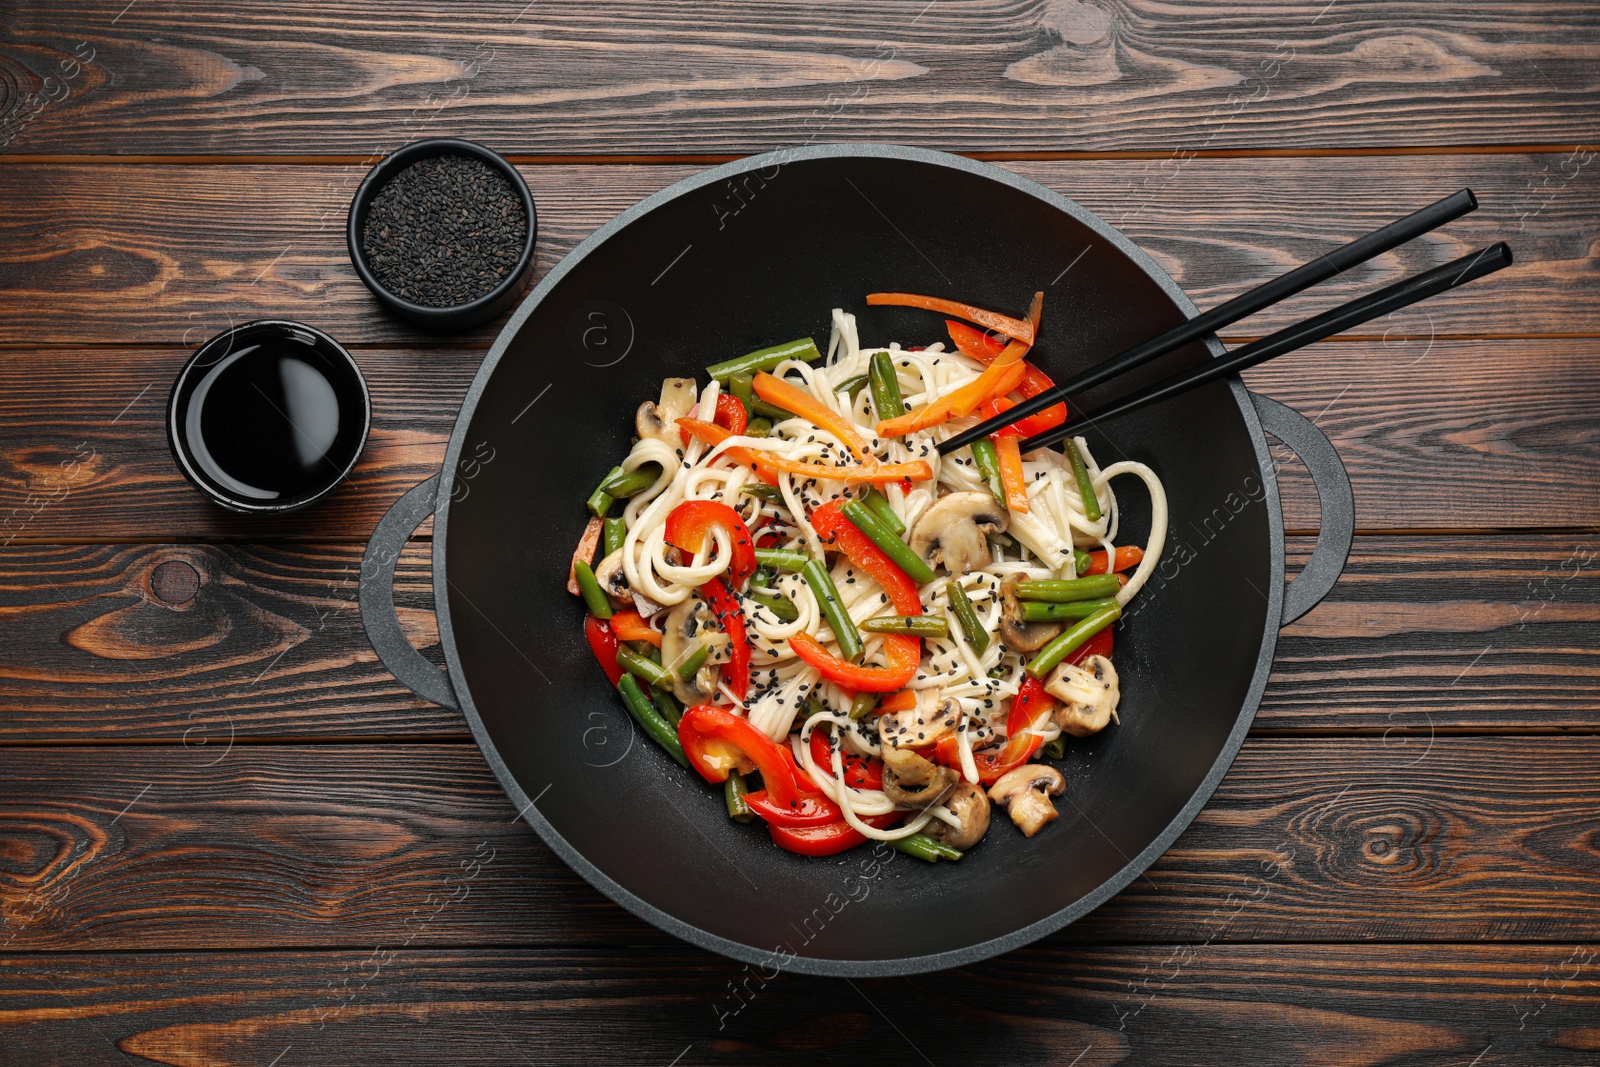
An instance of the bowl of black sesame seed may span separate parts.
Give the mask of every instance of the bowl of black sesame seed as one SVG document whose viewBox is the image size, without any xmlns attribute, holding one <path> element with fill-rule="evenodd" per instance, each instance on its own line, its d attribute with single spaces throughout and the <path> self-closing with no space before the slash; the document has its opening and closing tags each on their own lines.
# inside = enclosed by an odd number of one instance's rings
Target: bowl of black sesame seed
<svg viewBox="0 0 1600 1067">
<path fill-rule="evenodd" d="M 439 331 L 461 331 L 491 320 L 507 309 L 524 290 L 533 272 L 537 217 L 531 193 L 515 167 L 493 150 L 473 142 L 452 138 L 432 138 L 412 143 L 388 155 L 368 173 L 353 198 L 348 218 L 347 237 L 350 257 L 360 279 L 390 310 L 411 321 Z"/>
</svg>

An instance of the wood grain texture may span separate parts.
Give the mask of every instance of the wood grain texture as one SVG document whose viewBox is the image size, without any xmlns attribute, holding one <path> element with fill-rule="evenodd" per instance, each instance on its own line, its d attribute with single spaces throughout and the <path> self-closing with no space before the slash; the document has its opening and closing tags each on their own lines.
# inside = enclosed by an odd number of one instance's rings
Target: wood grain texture
<svg viewBox="0 0 1600 1067">
<path fill-rule="evenodd" d="M 1600 333 L 1600 277 L 1593 268 L 1600 228 L 1599 163 L 1557 155 L 1494 154 L 1433 157 L 1083 161 L 1005 165 L 1095 210 L 1151 253 L 1202 307 L 1213 305 L 1465 185 L 1477 190 L 1481 210 L 1234 328 L 1231 336 L 1256 336 L 1369 290 L 1504 238 L 1514 246 L 1517 265 L 1420 308 L 1399 312 L 1367 331 L 1399 347 L 1403 339 L 1476 334 Z M 18 165 L 0 167 L 0 289 L 0 344 L 140 343 L 194 347 L 231 324 L 261 317 L 301 318 L 350 343 L 434 340 L 382 313 L 349 264 L 344 232 L 348 204 L 366 170 L 358 166 L 265 166 Z M 522 168 L 540 208 L 536 279 L 592 230 L 643 197 L 701 168 L 677 166 L 539 166 Z M 493 324 L 468 335 L 480 343 L 493 338 Z M 1070 291 L 1070 273 L 1052 293 Z"/>
<path fill-rule="evenodd" d="M 5 56 L 16 150 L 68 153 L 365 153 L 437 131 L 484 139 L 504 151 L 538 153 L 742 152 L 821 139 L 909 141 L 973 150 L 1158 149 L 1578 142 L 1592 137 L 1600 20 L 1592 6 L 1570 1 L 1532 7 L 1500 0 L 1464 5 L 1347 0 L 1341 3 L 1091 3 L 1068 0 L 963 3 L 928 12 L 925 0 L 865 3 L 621 3 L 599 18 L 581 3 L 424 5 L 412 0 L 375 9 L 292 0 L 212 7 L 139 4 L 129 10 L 32 2 L 13 6 Z M 74 55 L 93 59 L 71 77 Z"/>
<path fill-rule="evenodd" d="M 186 356 L 182 350 L 21 350 L 5 354 L 11 387 L 0 392 L 0 541 L 87 538 L 130 540 L 215 539 L 364 540 L 395 498 L 437 471 L 462 397 L 480 356 L 464 349 L 358 351 L 374 397 L 373 432 L 355 474 L 329 500 L 305 511 L 275 518 L 234 515 L 209 503 L 182 478 L 167 447 L 163 420 L 169 383 Z M 1592 373 L 1600 339 L 1418 343 L 1416 356 L 1398 364 L 1382 340 L 1330 344 L 1290 355 L 1250 373 L 1250 386 L 1313 417 L 1339 449 L 1354 484 L 1358 528 L 1369 530 L 1600 527 L 1600 377 Z M 1299 463 L 1283 453 L 1282 493 L 1286 525 L 1291 530 L 1315 530 L 1321 523 L 1316 493 Z"/>
<path fill-rule="evenodd" d="M 414 698 L 373 658 L 355 605 L 360 546 L 324 545 L 16 546 L 0 551 L 0 743 L 39 744 L 163 741 L 205 751 L 207 761 L 232 740 L 469 737 L 459 715 Z M 1343 578 L 1326 602 L 1281 637 L 1274 670 L 1256 722 L 1257 733 L 1336 729 L 1388 735 L 1419 750 L 1439 731 L 1600 730 L 1600 537 L 1359 537 Z M 428 541 L 414 541 L 400 557 L 398 602 L 415 644 L 437 657 Z M 1293 538 L 1290 545 L 1290 572 L 1301 566 L 1312 548 L 1310 538 Z M 163 598 L 158 576 L 167 572 L 181 592 Z M 193 597 L 173 603 L 185 590 L 176 577 L 192 576 Z"/>
<path fill-rule="evenodd" d="M 19 1062 L 45 1067 L 126 1063 L 117 1053 L 172 1067 L 261 1067 L 272 1062 L 315 1067 L 361 1062 L 432 1066 L 447 1047 L 451 1064 L 791 1064 L 884 1063 L 1090 1065 L 1236 1064 L 1247 1047 L 1252 1062 L 1355 1067 L 1382 1064 L 1514 1064 L 1572 1065 L 1592 1063 L 1599 982 L 1593 946 L 1178 945 L 1036 946 L 972 968 L 915 978 L 854 981 L 774 974 L 682 947 L 573 955 L 557 950 L 271 952 L 241 958 L 193 953 L 36 957 L 0 965 L 0 1034 Z"/>
<path fill-rule="evenodd" d="M 669 942 L 582 883 L 522 825 L 473 747 L 472 746 L 236 746 L 224 753 L 166 748 L 6 749 L 0 752 L 0 911 L 7 949 L 62 951 L 445 945 L 660 944 Z M 1454 941 L 1480 939 L 1568 943 L 1600 938 L 1600 784 L 1594 773 L 1600 739 L 1438 738 L 1424 745 L 1406 738 L 1251 741 L 1195 824 L 1143 878 L 1054 941 Z"/>
</svg>

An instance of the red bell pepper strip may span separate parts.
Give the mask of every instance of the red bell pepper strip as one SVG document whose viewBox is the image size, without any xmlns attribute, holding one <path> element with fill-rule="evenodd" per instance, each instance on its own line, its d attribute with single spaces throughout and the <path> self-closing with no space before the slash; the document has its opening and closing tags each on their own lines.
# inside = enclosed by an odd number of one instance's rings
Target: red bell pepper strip
<svg viewBox="0 0 1600 1067">
<path fill-rule="evenodd" d="M 857 754 L 846 751 L 841 753 L 845 784 L 857 789 L 878 790 L 882 788 L 882 762 L 879 758 L 864 759 Z M 826 730 L 820 722 L 812 731 L 809 744 L 811 756 L 820 771 L 831 777 L 832 773 L 832 753 Z"/>
<path fill-rule="evenodd" d="M 744 616 L 740 604 L 730 593 L 726 585 L 719 578 L 713 578 L 699 586 L 699 593 L 704 596 L 723 630 L 730 639 L 731 659 L 724 673 L 729 688 L 741 702 L 745 699 L 749 688 L 751 654 Z"/>
<path fill-rule="evenodd" d="M 585 615 L 585 635 L 593 653 L 613 687 L 617 684 L 625 670 L 616 663 L 619 646 L 618 638 L 607 621 L 598 619 L 592 615 Z"/>
<path fill-rule="evenodd" d="M 1143 560 L 1144 553 L 1142 548 L 1135 546 L 1118 546 L 1115 550 L 1115 554 L 1111 571 L 1120 572 L 1134 568 Z M 1107 555 L 1104 549 L 1090 553 L 1090 567 L 1083 573 L 1088 575 L 1107 574 Z"/>
<path fill-rule="evenodd" d="M 946 320 L 947 329 L 958 351 L 985 364 L 990 363 L 1003 352 L 1004 345 L 991 336 L 954 320 Z M 1013 424 L 1010 428 L 1025 438 L 1062 424 L 1068 418 L 1065 402 L 1060 402 Z M 1027 364 L 1025 374 L 1016 390 L 1029 399 L 1054 387 L 1055 383 L 1046 373 L 1031 364 Z"/>
<path fill-rule="evenodd" d="M 1028 345 L 1033 343 L 1037 321 L 1021 320 L 982 309 L 966 303 L 939 298 L 905 293 L 873 293 L 866 296 L 868 306 L 887 305 L 915 307 L 955 316 L 988 328 Z"/>
<path fill-rule="evenodd" d="M 783 805 L 772 800 L 766 789 L 747 793 L 745 799 L 753 812 L 772 825 L 797 828 L 819 826 L 843 820 L 842 814 L 837 804 L 824 795 L 802 795 L 793 805 Z"/>
<path fill-rule="evenodd" d="M 677 506 L 667 517 L 665 524 L 665 538 L 668 543 L 689 553 L 696 553 L 704 547 L 713 527 L 722 527 L 731 542 L 731 558 L 729 573 L 735 586 L 742 586 L 757 567 L 754 544 L 748 529 L 737 511 L 723 503 L 707 500 L 689 500 Z"/>
<path fill-rule="evenodd" d="M 915 707 L 917 702 L 916 694 L 910 690 L 901 690 L 879 701 L 874 711 L 879 714 L 909 710 Z"/>
<path fill-rule="evenodd" d="M 697 705 L 684 713 L 678 725 L 679 738 L 692 767 L 708 782 L 723 783 L 741 756 L 748 759 L 761 774 L 766 798 L 772 803 L 791 808 L 798 808 L 804 798 L 818 795 L 800 773 L 789 748 L 774 741 L 744 718 L 716 705 Z"/>
<path fill-rule="evenodd" d="M 643 641 L 660 648 L 663 642 L 663 634 L 649 626 L 637 611 L 623 611 L 615 613 L 609 623 L 616 638 L 623 641 Z"/>
<path fill-rule="evenodd" d="M 748 427 L 748 415 L 742 403 L 734 397 L 724 392 L 718 394 L 712 421 L 728 430 L 731 435 L 743 435 Z M 680 427 L 680 434 L 683 444 L 688 445 L 691 436 L 687 429 Z"/>
<path fill-rule="evenodd" d="M 1107 627 L 1094 635 L 1063 661 L 1071 665 L 1079 665 L 1090 656 L 1099 655 L 1108 657 L 1113 653 L 1114 643 L 1111 627 Z"/>
<path fill-rule="evenodd" d="M 868 839 L 846 822 L 840 821 L 819 826 L 792 828 L 769 824 L 769 834 L 774 843 L 785 850 L 811 857 L 823 857 L 837 854 L 864 843 Z M 885 828 L 901 818 L 904 813 L 896 811 L 874 816 L 857 816 L 864 824 L 880 829 Z"/>
<path fill-rule="evenodd" d="M 884 634 L 884 650 L 888 663 L 882 667 L 861 666 L 835 657 L 810 635 L 803 632 L 790 637 L 790 648 L 800 658 L 831 680 L 856 691 L 889 692 L 903 688 L 913 677 L 921 659 L 921 642 L 919 638 L 903 635 Z M 822 541 L 838 550 L 883 587 L 899 614 L 922 615 L 922 607 L 915 583 L 874 544 L 842 515 L 835 501 L 812 511 L 810 520 Z"/>
<path fill-rule="evenodd" d="M 1044 690 L 1042 682 L 1029 676 L 1024 681 L 1009 710 L 1007 722 L 1008 740 L 1002 748 L 975 751 L 973 757 L 981 783 L 992 784 L 1009 771 L 1027 762 L 1043 743 L 1043 739 L 1030 731 L 1043 730 L 1056 703 Z M 961 767 L 958 741 L 953 735 L 941 739 L 935 748 L 934 758 L 938 762 L 956 768 Z"/>
</svg>

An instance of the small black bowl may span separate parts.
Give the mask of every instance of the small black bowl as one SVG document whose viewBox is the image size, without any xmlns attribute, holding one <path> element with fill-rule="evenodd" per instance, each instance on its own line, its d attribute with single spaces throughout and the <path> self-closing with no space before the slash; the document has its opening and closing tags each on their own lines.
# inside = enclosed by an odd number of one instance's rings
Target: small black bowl
<svg viewBox="0 0 1600 1067">
<path fill-rule="evenodd" d="M 432 138 L 408 144 L 387 156 L 368 173 L 356 192 L 348 215 L 347 240 L 349 254 L 359 278 L 383 302 L 405 319 L 438 331 L 463 331 L 491 320 L 507 309 L 522 293 L 532 276 L 537 228 L 537 216 L 533 198 L 519 171 L 503 157 L 483 145 L 457 138 Z M 505 176 L 521 199 L 528 223 L 524 246 L 515 265 L 504 280 L 491 291 L 469 303 L 446 307 L 435 307 L 413 303 L 384 288 L 370 269 L 362 244 L 362 234 L 371 203 L 386 182 L 413 163 L 423 159 L 446 155 L 469 156 L 483 161 Z"/>
<path fill-rule="evenodd" d="M 284 320 L 256 320 L 220 333 L 200 348 L 179 373 L 170 394 L 167 415 L 168 440 L 180 472 L 206 496 L 227 509 L 254 514 L 291 512 L 328 496 L 353 469 L 365 445 L 371 422 L 370 394 L 357 364 L 347 351 L 327 334 L 300 323 Z"/>
</svg>

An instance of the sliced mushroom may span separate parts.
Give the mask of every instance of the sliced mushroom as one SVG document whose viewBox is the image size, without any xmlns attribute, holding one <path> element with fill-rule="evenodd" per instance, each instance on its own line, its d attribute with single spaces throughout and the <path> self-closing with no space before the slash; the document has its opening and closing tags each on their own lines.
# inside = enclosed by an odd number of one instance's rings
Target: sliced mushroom
<svg viewBox="0 0 1600 1067">
<path fill-rule="evenodd" d="M 953 848 L 966 850 L 983 838 L 990 823 L 991 805 L 988 797 L 980 786 L 962 780 L 942 803 L 960 821 L 957 827 L 936 818 L 929 821 L 923 832 L 940 839 Z"/>
<path fill-rule="evenodd" d="M 957 491 L 945 495 L 920 516 L 911 532 L 910 547 L 931 566 L 943 565 L 951 574 L 964 574 L 971 570 L 988 564 L 992 558 L 987 539 L 988 534 L 1006 531 L 1009 520 L 1008 512 L 997 504 L 990 493 L 975 491 Z"/>
<path fill-rule="evenodd" d="M 920 807 L 943 801 L 960 780 L 959 774 L 953 769 L 937 765 L 912 751 L 884 746 L 882 753 L 884 768 L 882 777 L 884 794 L 894 802 Z"/>
<path fill-rule="evenodd" d="M 946 698 L 937 688 L 918 691 L 916 706 L 899 712 L 887 713 L 879 718 L 880 741 L 887 747 L 920 748 L 937 743 L 943 737 L 953 734 L 960 719 L 960 704 L 953 698 Z"/>
<path fill-rule="evenodd" d="M 668 378 L 663 383 L 659 402 L 644 401 L 636 411 L 636 432 L 640 438 L 655 438 L 677 450 L 682 444 L 676 424 L 677 419 L 684 417 L 697 401 L 698 392 L 693 378 Z"/>
<path fill-rule="evenodd" d="M 1057 769 L 1043 764 L 1028 764 L 1009 771 L 997 780 L 987 793 L 989 797 L 1006 808 L 1012 820 L 1027 837 L 1031 837 L 1048 822 L 1058 818 L 1058 813 L 1048 797 L 1063 794 L 1065 787 L 1064 777 Z"/>
<path fill-rule="evenodd" d="M 1116 711 L 1119 698 L 1119 680 L 1111 661 L 1102 655 L 1087 657 L 1081 665 L 1061 664 L 1046 678 L 1045 691 L 1063 703 L 1054 713 L 1054 719 L 1064 732 L 1077 736 L 1086 736 L 1102 730 L 1110 721 L 1118 721 Z"/>
<path fill-rule="evenodd" d="M 720 677 L 717 646 L 726 649 L 729 643 L 727 637 L 714 627 L 712 613 L 708 605 L 698 597 L 690 597 L 672 609 L 665 620 L 662 649 L 662 664 L 674 673 L 673 691 L 676 698 L 688 706 L 704 703 L 715 694 Z M 711 647 L 712 653 L 690 679 L 685 680 L 677 676 L 675 666 L 686 661 L 701 644 Z"/>
<path fill-rule="evenodd" d="M 601 587 L 614 603 L 624 608 L 634 608 L 633 593 L 623 565 L 623 549 L 619 549 L 604 557 L 594 570 L 595 576 Z"/>
<path fill-rule="evenodd" d="M 1015 592 L 1016 584 L 1023 579 L 1022 575 L 1012 574 L 1001 583 L 1002 609 L 999 630 L 1002 641 L 1013 650 L 1024 653 L 1036 651 L 1062 632 L 1065 623 L 1046 622 L 1030 623 L 1023 621 L 1019 599 Z"/>
</svg>

